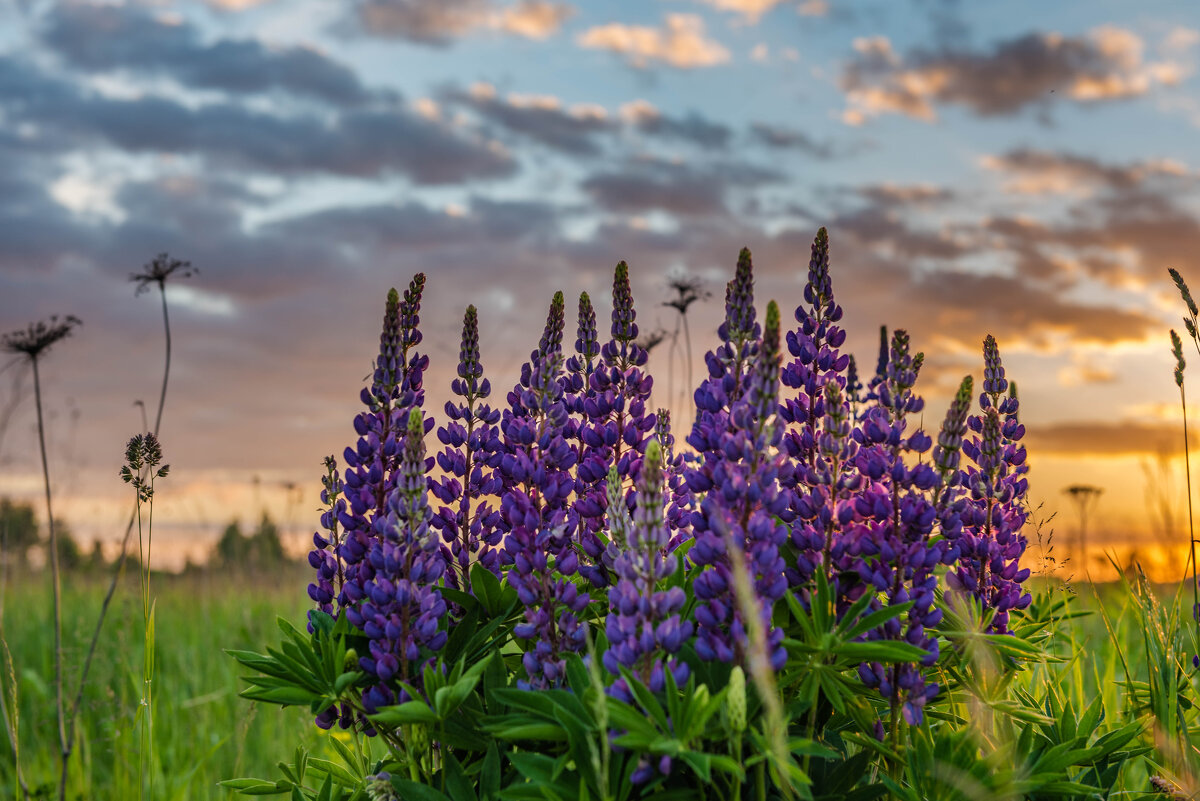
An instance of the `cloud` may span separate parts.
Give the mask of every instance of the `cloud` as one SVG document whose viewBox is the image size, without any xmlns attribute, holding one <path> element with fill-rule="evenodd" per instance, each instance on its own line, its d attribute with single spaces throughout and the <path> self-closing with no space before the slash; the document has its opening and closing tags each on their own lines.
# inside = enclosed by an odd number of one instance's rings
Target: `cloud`
<svg viewBox="0 0 1200 801">
<path fill-rule="evenodd" d="M 499 6 L 492 0 L 364 0 L 354 7 L 358 29 L 372 36 L 401 39 L 415 43 L 436 46 L 445 46 L 457 39 L 479 30 L 493 30 L 537 40 L 545 39 L 556 33 L 575 12 L 574 7 L 568 4 L 546 0 L 521 0 L 513 5 Z"/>
<path fill-rule="evenodd" d="M 682 163 L 650 159 L 641 159 L 629 163 L 622 169 L 595 173 L 582 183 L 582 188 L 591 195 L 594 201 L 609 211 L 630 214 L 658 211 L 684 216 L 722 215 L 728 213 L 727 199 L 731 189 L 757 187 L 780 179 L 778 173 L 739 163 L 714 164 L 697 167 Z"/>
<path fill-rule="evenodd" d="M 687 141 L 704 149 L 722 150 L 727 147 L 732 136 L 732 130 L 726 125 L 712 121 L 696 112 L 688 112 L 684 117 L 672 117 L 664 114 L 655 107 L 646 101 L 638 100 L 623 105 L 620 111 L 621 117 L 631 123 L 636 130 L 646 134 Z"/>
<path fill-rule="evenodd" d="M 778 125 L 754 121 L 748 130 L 753 140 L 769 148 L 776 150 L 788 150 L 802 153 L 823 161 L 850 156 L 860 152 L 868 146 L 863 143 L 844 143 L 839 141 L 819 140 L 796 128 L 784 125 Z"/>
<path fill-rule="evenodd" d="M 756 24 L 763 16 L 785 0 L 698 0 L 704 4 L 717 10 L 739 14 L 747 24 Z"/>
<path fill-rule="evenodd" d="M 1175 452 L 1181 441 L 1180 425 L 1162 422 L 1116 421 L 1073 421 L 1039 425 L 1031 424 L 1027 426 L 1026 442 L 1032 453 L 1078 457 L 1089 456 L 1101 456 L 1112 457 L 1153 455 L 1163 452 Z"/>
<path fill-rule="evenodd" d="M 548 38 L 559 31 L 566 21 L 576 13 L 574 7 L 561 3 L 547 2 L 543 0 L 524 0 L 516 5 L 499 10 L 492 19 L 492 25 L 500 30 L 527 38 L 540 40 Z"/>
<path fill-rule="evenodd" d="M 1045 105 L 1055 99 L 1092 103 L 1141 96 L 1155 87 L 1179 83 L 1185 70 L 1178 61 L 1149 62 L 1143 58 L 1143 41 L 1133 33 L 1108 25 L 1081 36 L 1034 32 L 997 42 L 988 51 L 978 52 L 947 46 L 931 51 L 919 49 L 901 57 L 884 36 L 854 40 L 855 56 L 845 65 L 840 82 L 849 104 L 842 118 L 851 125 L 882 114 L 896 113 L 927 121 L 935 120 L 937 105 L 959 105 L 982 117 L 1012 114 L 1032 105 Z"/>
<path fill-rule="evenodd" d="M 207 4 L 213 8 L 220 11 L 235 12 L 245 11 L 270 2 L 275 0 L 206 0 Z"/>
<path fill-rule="evenodd" d="M 607 50 L 624 56 L 633 67 L 644 69 L 657 62 L 681 69 L 710 67 L 729 62 L 730 52 L 717 41 L 707 38 L 704 22 L 699 16 L 687 14 L 667 14 L 665 28 L 614 23 L 593 27 L 579 35 L 577 42 L 584 48 Z"/>
<path fill-rule="evenodd" d="M 549 96 L 534 96 L 511 94 L 504 98 L 499 97 L 491 84 L 474 84 L 469 90 L 454 88 L 443 91 L 442 97 L 445 101 L 469 108 L 488 121 L 552 148 L 571 155 L 596 155 L 599 151 L 597 136 L 616 130 L 617 124 L 602 108 L 587 106 L 564 108 L 557 98 Z"/>
<path fill-rule="evenodd" d="M 130 153 L 168 153 L 197 154 L 217 164 L 297 175 L 327 173 L 365 177 L 392 174 L 404 175 L 421 184 L 441 184 L 511 175 L 517 167 L 511 156 L 491 143 L 472 138 L 442 122 L 426 118 L 397 103 L 347 109 L 333 116 L 285 115 L 256 111 L 231 103 L 211 103 L 193 108 L 165 98 L 146 96 L 125 100 L 96 95 L 42 74 L 21 63 L 0 57 L 0 103 L 13 121 L 32 124 L 63 148 L 102 141 Z"/>
<path fill-rule="evenodd" d="M 1089 194 L 1098 187 L 1116 190 L 1128 190 L 1154 177 L 1187 177 L 1190 173 L 1182 164 L 1168 160 L 1143 161 L 1125 165 L 1109 165 L 1092 158 L 1078 155 L 1025 148 L 1019 148 L 1000 155 L 986 155 L 981 160 L 982 167 L 1006 175 L 1005 190 L 1017 194 L 1041 195 L 1052 194 Z"/>
<path fill-rule="evenodd" d="M 373 94 L 363 86 L 354 71 L 310 48 L 301 46 L 270 47 L 257 40 L 220 39 L 207 44 L 196 27 L 180 20 L 153 15 L 135 6 L 97 5 L 78 3 L 58 4 L 48 16 L 41 32 L 42 40 L 72 65 L 88 71 L 122 71 L 141 77 L 148 73 L 170 76 L 184 85 L 240 94 L 277 90 L 341 105 L 365 103 Z"/>
</svg>

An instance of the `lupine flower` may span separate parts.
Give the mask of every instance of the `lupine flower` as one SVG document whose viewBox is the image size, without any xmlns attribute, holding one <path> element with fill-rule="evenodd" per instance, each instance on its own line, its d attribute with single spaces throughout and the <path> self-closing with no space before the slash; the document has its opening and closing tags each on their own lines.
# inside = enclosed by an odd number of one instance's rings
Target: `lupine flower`
<svg viewBox="0 0 1200 801">
<path fill-rule="evenodd" d="M 877 389 L 886 381 L 889 353 L 889 342 L 887 326 L 880 326 L 880 341 L 877 365 L 875 373 L 868 383 L 865 399 L 869 401 L 878 399 Z"/>
<path fill-rule="evenodd" d="M 346 501 L 342 496 L 344 485 L 340 477 L 335 457 L 331 455 L 325 458 L 326 473 L 322 478 L 321 502 L 325 508 L 321 516 L 321 525 L 326 534 L 315 532 L 313 536 L 314 549 L 308 555 L 309 563 L 317 573 L 317 580 L 308 586 L 309 597 L 316 603 L 319 610 L 328 614 L 335 614 L 333 602 L 340 592 L 345 579 L 343 563 L 338 555 L 341 536 L 339 530 L 339 516 L 345 514 L 347 507 Z M 310 621 L 309 627 L 310 633 L 313 627 Z"/>
<path fill-rule="evenodd" d="M 794 586 L 806 585 L 817 560 L 828 565 L 833 544 L 834 503 L 844 490 L 841 466 L 849 460 L 843 451 L 848 447 L 852 417 L 848 398 L 844 392 L 851 356 L 838 352 L 847 334 L 837 325 L 844 313 L 835 300 L 829 270 L 829 243 L 826 229 L 821 227 L 813 241 L 803 304 L 794 311 L 799 327 L 787 333 L 787 344 L 793 359 L 781 372 L 781 383 L 796 392 L 781 402 L 779 416 L 788 426 L 784 434 L 784 446 L 795 467 L 786 486 L 792 504 L 783 519 L 791 528 L 791 539 L 796 555 L 796 568 L 789 570 L 789 582 Z M 818 443 L 826 424 L 834 427 L 825 443 L 828 452 L 822 460 Z M 838 409 L 827 409 L 827 397 L 836 399 Z M 836 383 L 837 393 L 829 396 L 825 389 Z"/>
<path fill-rule="evenodd" d="M 780 359 L 779 315 L 773 301 L 768 307 L 766 328 L 744 394 L 735 401 L 726 427 L 720 431 L 706 430 L 699 418 L 692 437 L 706 445 L 700 465 L 687 471 L 687 481 L 691 491 L 704 494 L 698 511 L 691 514 L 696 543 L 688 555 L 701 570 L 693 586 L 698 603 L 693 613 L 698 626 L 696 652 L 704 660 L 745 661 L 746 629 L 733 594 L 732 577 L 728 548 L 737 548 L 745 552 L 746 562 L 754 576 L 754 588 L 762 609 L 771 664 L 778 670 L 786 663 L 786 652 L 782 646 L 783 630 L 770 625 L 771 609 L 787 589 L 781 548 L 787 537 L 786 528 L 777 521 L 788 505 L 788 496 L 779 487 L 790 465 L 780 449 L 782 427 L 777 418 Z M 718 415 L 709 419 L 724 422 Z"/>
<path fill-rule="evenodd" d="M 410 410 L 400 466 L 393 493 L 388 496 L 386 513 L 373 519 L 374 534 L 365 561 L 374 570 L 371 578 L 361 584 L 363 604 L 345 609 L 347 620 L 369 639 L 369 654 L 359 658 L 361 668 L 380 682 L 363 692 L 363 705 L 368 713 L 388 704 L 410 700 L 406 691 L 392 689 L 392 678 L 419 687 L 421 668 L 428 655 L 443 648 L 448 636 L 442 622 L 448 609 L 437 587 L 446 565 L 439 551 L 437 534 L 431 528 L 432 511 L 428 505 L 426 473 L 425 425 L 419 408 Z"/>
<path fill-rule="evenodd" d="M 693 623 L 680 619 L 679 613 L 687 597 L 679 586 L 660 591 L 657 586 L 674 571 L 678 562 L 667 554 L 670 533 L 664 522 L 664 496 L 663 453 L 658 441 L 652 440 L 648 446 L 638 481 L 638 502 L 627 547 L 616 560 L 617 583 L 609 591 L 609 611 L 606 627 L 609 645 L 603 656 L 603 663 L 610 673 L 619 676 L 619 667 L 626 667 L 655 693 L 665 686 L 665 671 L 671 672 L 677 684 L 682 685 L 688 678 L 688 665 L 672 657 L 692 635 Z M 629 703 L 632 698 L 624 678 L 618 677 L 610 690 L 615 696 Z"/>
<path fill-rule="evenodd" d="M 337 517 L 343 531 L 337 555 L 343 564 L 346 580 L 338 599 L 340 608 L 354 605 L 364 600 L 363 589 L 374 576 L 374 569 L 364 560 L 377 535 L 375 523 L 386 514 L 388 500 L 396 484 L 409 410 L 423 403 L 422 377 L 429 358 L 414 351 L 423 338 L 418 328 L 420 302 L 425 280 L 424 274 L 417 274 L 401 299 L 395 289 L 389 292 L 378 356 L 371 386 L 362 389 L 361 398 L 367 409 L 356 417 L 354 426 L 359 438 L 355 448 L 347 447 L 343 454 L 345 469 L 343 478 L 346 507 Z M 424 422 L 426 430 L 432 427 L 433 419 Z"/>
<path fill-rule="evenodd" d="M 609 581 L 609 568 L 602 559 L 606 548 L 602 535 L 608 466 L 614 465 L 622 482 L 631 481 L 639 468 L 647 439 L 655 424 L 655 416 L 645 408 L 654 382 L 642 369 L 647 359 L 647 351 L 637 343 L 638 329 L 626 262 L 620 262 L 614 271 L 611 339 L 601 348 L 601 360 L 590 376 L 588 391 L 582 399 L 583 420 L 579 428 L 580 459 L 576 475 L 574 512 L 579 518 L 578 538 L 589 563 L 581 564 L 581 571 L 595 586 L 606 586 Z"/>
<path fill-rule="evenodd" d="M 805 305 L 799 306 L 794 313 L 800 328 L 787 333 L 787 343 L 794 360 L 782 370 L 781 379 L 783 386 L 796 390 L 796 397 L 787 397 L 781 405 L 780 418 L 790 425 L 785 435 L 786 449 L 793 460 L 809 465 L 815 461 L 819 428 L 824 413 L 824 385 L 835 380 L 843 390 L 846 385 L 845 372 L 849 366 L 850 356 L 837 350 L 845 342 L 846 332 L 837 325 L 844 313 L 834 299 L 829 269 L 829 246 L 826 228 L 820 228 L 813 243 L 807 283 L 804 290 Z"/>
<path fill-rule="evenodd" d="M 863 423 L 856 433 L 861 446 L 856 457 L 857 468 L 868 483 L 854 501 L 854 521 L 848 521 L 846 538 L 852 543 L 847 550 L 861 579 L 883 596 L 883 603 L 889 606 L 913 601 L 908 615 L 892 619 L 866 636 L 870 640 L 886 639 L 906 641 L 927 651 L 922 663 L 886 666 L 876 663 L 859 665 L 860 678 L 890 701 L 893 717 L 899 712 L 911 726 L 922 722 L 924 705 L 938 693 L 938 684 L 926 684 L 922 669 L 937 662 L 938 642 L 926 630 L 940 622 L 942 611 L 933 606 L 937 580 L 934 568 L 946 559 L 947 549 L 945 542 L 931 538 L 937 513 L 927 494 L 940 481 L 936 470 L 922 461 L 910 467 L 904 457 L 906 453 L 924 453 L 933 442 L 920 428 L 906 436 L 907 416 L 922 410 L 924 401 L 912 392 L 924 356 L 910 354 L 907 332 L 900 330 L 894 332 L 883 379 L 877 386 L 878 405 L 865 411 Z"/>
<path fill-rule="evenodd" d="M 578 619 L 590 599 L 569 579 L 579 568 L 579 559 L 572 546 L 572 521 L 568 514 L 574 483 L 575 452 L 563 435 L 568 415 L 560 381 L 563 362 L 561 350 L 563 301 L 561 292 L 555 295 L 540 346 L 522 368 L 522 383 L 510 395 L 510 409 L 505 411 L 501 422 L 504 450 L 499 469 L 504 481 L 500 512 L 510 531 L 503 542 L 502 563 L 512 566 L 507 578 L 525 607 L 525 620 L 513 630 L 518 639 L 533 641 L 522 659 L 529 680 L 517 682 L 523 688 L 557 687 L 565 675 L 565 654 L 582 650 L 586 645 L 586 625 Z"/>
<path fill-rule="evenodd" d="M 933 453 L 933 464 L 941 479 L 941 483 L 935 490 L 935 504 L 941 508 L 946 506 L 951 502 L 953 488 L 957 485 L 962 444 L 967 428 L 967 420 L 973 399 L 973 378 L 969 375 L 964 377 L 944 420 Z"/>
<path fill-rule="evenodd" d="M 805 601 L 811 578 L 818 564 L 836 588 L 839 575 L 852 567 L 845 554 L 847 544 L 842 534 L 843 526 L 853 518 L 853 493 L 860 488 L 862 480 L 854 464 L 859 445 L 854 436 L 853 420 L 838 381 L 834 380 L 824 384 L 824 417 L 819 430 L 815 460 L 812 465 L 799 465 L 795 471 L 792 507 L 795 517 L 790 536 L 796 563 L 788 572 L 789 584 L 801 591 L 801 600 Z"/>
<path fill-rule="evenodd" d="M 502 484 L 495 470 L 501 457 L 492 446 L 501 414 L 483 402 L 491 393 L 490 382 L 484 377 L 479 352 L 478 316 L 474 306 L 468 306 L 464 318 L 458 375 L 451 385 L 453 393 L 463 399 L 457 403 L 448 400 L 445 407 L 448 423 L 437 430 L 438 439 L 447 447 L 437 456 L 438 464 L 446 475 L 431 483 L 431 492 L 445 504 L 454 504 L 458 507 L 442 506 L 432 521 L 434 528 L 441 532 L 443 554 L 452 568 L 447 577 L 452 586 L 469 587 L 468 571 L 473 558 L 495 574 L 499 575 L 499 546 L 502 536 L 498 512 L 486 499 L 472 506 L 475 500 L 497 495 Z"/>
<path fill-rule="evenodd" d="M 846 397 L 849 402 L 853 419 L 857 419 L 857 409 L 859 404 L 863 401 L 862 392 L 864 386 L 859 377 L 856 358 L 851 354 L 849 357 L 846 376 Z"/>
<path fill-rule="evenodd" d="M 1028 607 L 1032 595 L 1021 590 L 1031 570 L 1019 566 L 1028 541 L 1021 532 L 1028 515 L 1025 499 L 1028 486 L 1025 448 L 1018 443 L 1026 431 L 1018 418 L 1019 402 L 1014 394 L 1004 396 L 1009 386 L 995 339 L 990 334 L 984 341 L 985 376 L 980 397 L 981 414 L 971 417 L 967 425 L 977 436 L 963 442 L 962 449 L 974 464 L 959 479 L 971 494 L 961 510 L 962 532 L 958 540 L 960 555 L 955 569 L 947 575 L 947 582 L 952 590 L 975 598 L 985 611 L 995 611 L 988 632 L 1007 633 L 1010 610 Z"/>
</svg>

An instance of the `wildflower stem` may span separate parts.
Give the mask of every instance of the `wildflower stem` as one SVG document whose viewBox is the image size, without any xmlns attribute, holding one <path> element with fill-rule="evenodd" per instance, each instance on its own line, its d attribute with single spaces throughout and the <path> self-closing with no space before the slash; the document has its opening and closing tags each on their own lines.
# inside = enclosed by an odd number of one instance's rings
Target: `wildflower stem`
<svg viewBox="0 0 1200 801">
<path fill-rule="evenodd" d="M 61 755 L 61 779 L 59 789 L 59 799 L 65 799 L 68 764 L 70 750 L 67 739 L 64 700 L 62 666 L 63 655 L 62 642 L 61 584 L 58 542 L 54 516 L 52 510 L 52 497 L 45 440 L 45 432 L 37 355 L 31 357 L 34 382 L 39 444 L 43 473 L 49 542 L 53 604 L 53 615 L 56 707 Z"/>
<path fill-rule="evenodd" d="M 154 429 L 156 438 L 160 430 L 162 416 L 164 408 L 170 370 L 172 344 L 168 313 L 168 307 L 165 294 L 165 283 L 160 283 L 160 291 L 164 323 L 165 345 L 165 365 L 162 385 Z"/>
</svg>

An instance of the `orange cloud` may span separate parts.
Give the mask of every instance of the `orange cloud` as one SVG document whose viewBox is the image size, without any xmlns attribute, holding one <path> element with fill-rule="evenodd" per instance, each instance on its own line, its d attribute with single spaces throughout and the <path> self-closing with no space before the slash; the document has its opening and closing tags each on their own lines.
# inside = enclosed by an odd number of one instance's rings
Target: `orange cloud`
<svg viewBox="0 0 1200 801">
<path fill-rule="evenodd" d="M 703 20 L 698 16 L 687 14 L 668 14 L 664 28 L 613 23 L 591 28 L 580 35 L 577 41 L 584 48 L 607 50 L 625 56 L 629 63 L 638 68 L 646 68 L 653 62 L 660 62 L 681 69 L 686 69 L 715 66 L 730 61 L 730 52 L 718 42 L 707 37 Z"/>
<path fill-rule="evenodd" d="M 982 117 L 1014 113 L 1027 106 L 1064 98 L 1085 104 L 1144 95 L 1156 87 L 1179 84 L 1190 68 L 1176 56 L 1155 63 L 1145 60 L 1143 39 L 1116 26 L 1102 26 L 1081 37 L 1035 32 L 997 43 L 989 52 L 946 49 L 934 52 L 919 51 L 900 57 L 885 36 L 855 39 L 855 57 L 846 65 L 840 81 L 848 102 L 841 119 L 849 125 L 858 125 L 875 116 L 893 112 L 926 121 L 935 120 L 937 105 L 954 104 L 965 106 Z M 1185 32 L 1167 38 L 1179 44 L 1189 40 Z"/>
</svg>

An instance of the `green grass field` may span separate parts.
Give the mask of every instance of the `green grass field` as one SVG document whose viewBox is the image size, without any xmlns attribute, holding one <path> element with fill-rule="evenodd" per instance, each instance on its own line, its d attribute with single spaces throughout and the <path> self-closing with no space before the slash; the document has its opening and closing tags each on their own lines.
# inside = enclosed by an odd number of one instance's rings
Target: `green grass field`
<svg viewBox="0 0 1200 801">
<path fill-rule="evenodd" d="M 222 649 L 260 649 L 277 639 L 276 616 L 301 621 L 308 603 L 304 590 L 306 575 L 299 569 L 275 575 L 155 577 L 152 589 L 157 605 L 155 705 L 154 794 L 155 799 L 213 799 L 230 797 L 216 782 L 236 776 L 268 774 L 299 740 L 320 754 L 324 736 L 302 712 L 268 707 L 239 698 L 238 666 Z M 139 770 L 137 711 L 141 681 L 142 617 L 135 578 L 117 591 L 85 693 L 68 797 L 83 799 L 127 799 L 138 797 Z M 19 694 L 21 763 L 29 788 L 50 798 L 59 773 L 53 685 L 53 645 L 48 582 L 37 576 L 10 584 L 6 592 L 4 622 Z M 64 638 L 69 685 L 73 686 L 107 582 L 68 576 L 64 584 Z M 0 797 L 18 797 L 10 745 L 5 739 L 0 755 Z"/>
<path fill-rule="evenodd" d="M 231 577 L 203 574 L 184 577 L 156 576 L 153 590 L 157 605 L 157 661 L 155 687 L 154 799 L 219 799 L 233 796 L 217 786 L 218 780 L 240 776 L 273 776 L 278 761 L 287 759 L 300 741 L 316 755 L 331 755 L 323 734 L 302 711 L 273 708 L 238 698 L 239 670 L 223 648 L 258 650 L 278 640 L 276 616 L 300 622 L 308 605 L 304 592 L 307 572 L 298 568 L 281 574 Z M 1163 704 L 1164 687 L 1153 693 L 1157 663 L 1188 654 L 1173 653 L 1168 631 L 1156 631 L 1154 620 L 1120 585 L 1055 587 L 1042 583 L 1043 592 L 1070 596 L 1074 607 L 1092 614 L 1060 622 L 1046 646 L 1055 658 L 1018 674 L 1017 685 L 999 693 L 998 698 L 1019 692 L 1073 706 L 1080 713 L 1099 697 L 1103 706 L 1103 729 L 1132 718 L 1145 721 L 1144 744 L 1153 745 L 1157 726 L 1155 695 L 1162 714 L 1172 714 Z M 139 797 L 140 767 L 136 713 L 140 696 L 142 624 L 136 585 L 132 582 L 119 589 L 86 693 L 68 797 L 75 799 L 126 799 Z M 27 783 L 38 797 L 51 797 L 58 771 L 49 593 L 45 582 L 36 575 L 8 585 L 5 601 L 4 622 L 19 694 L 21 761 Z M 73 579 L 66 582 L 64 626 L 69 677 L 74 677 L 105 586 L 98 580 Z M 1118 783 L 1135 797 L 1149 790 L 1149 776 L 1158 771 L 1156 752 L 1127 764 Z M 0 797 L 18 797 L 11 753 L 5 741 L 0 752 Z M 977 722 L 989 716 L 976 699 L 962 698 L 962 712 Z M 1173 602 L 1175 588 L 1159 589 L 1158 597 Z M 1143 686 L 1125 684 L 1126 667 Z M 1169 637 L 1156 648 L 1158 634 Z"/>
</svg>

